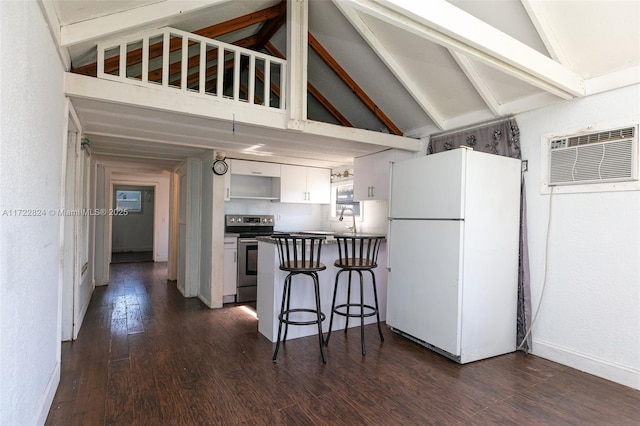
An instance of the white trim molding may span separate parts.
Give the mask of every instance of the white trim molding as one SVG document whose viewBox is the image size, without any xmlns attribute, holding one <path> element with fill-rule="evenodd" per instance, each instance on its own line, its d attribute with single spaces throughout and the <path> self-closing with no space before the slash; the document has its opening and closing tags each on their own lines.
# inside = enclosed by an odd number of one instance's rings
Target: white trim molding
<svg viewBox="0 0 640 426">
<path fill-rule="evenodd" d="M 640 390 L 640 371 L 630 367 L 618 364 L 547 342 L 545 341 L 534 339 L 532 353 L 535 355 L 605 379 L 636 389 Z"/>
</svg>

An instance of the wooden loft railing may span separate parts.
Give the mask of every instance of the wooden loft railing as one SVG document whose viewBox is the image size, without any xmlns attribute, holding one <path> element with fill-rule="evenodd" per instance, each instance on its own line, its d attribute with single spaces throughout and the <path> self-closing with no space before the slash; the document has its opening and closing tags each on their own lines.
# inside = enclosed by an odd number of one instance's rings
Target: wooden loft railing
<svg viewBox="0 0 640 426">
<path fill-rule="evenodd" d="M 160 87 L 199 95 L 214 96 L 272 108 L 285 109 L 286 105 L 279 93 L 285 93 L 286 75 L 286 60 L 216 40 L 172 28 L 166 27 L 130 38 L 98 44 L 97 77 L 108 80 L 131 83 L 151 87 Z M 272 91 L 273 86 L 279 88 L 278 92 Z"/>
</svg>

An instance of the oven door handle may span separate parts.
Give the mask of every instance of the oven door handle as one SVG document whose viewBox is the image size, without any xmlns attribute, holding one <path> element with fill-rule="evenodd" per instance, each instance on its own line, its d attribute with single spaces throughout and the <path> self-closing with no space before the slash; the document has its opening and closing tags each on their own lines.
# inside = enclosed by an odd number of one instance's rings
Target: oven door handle
<svg viewBox="0 0 640 426">
<path fill-rule="evenodd" d="M 238 243 L 258 243 L 258 240 L 254 239 L 238 239 Z"/>
</svg>

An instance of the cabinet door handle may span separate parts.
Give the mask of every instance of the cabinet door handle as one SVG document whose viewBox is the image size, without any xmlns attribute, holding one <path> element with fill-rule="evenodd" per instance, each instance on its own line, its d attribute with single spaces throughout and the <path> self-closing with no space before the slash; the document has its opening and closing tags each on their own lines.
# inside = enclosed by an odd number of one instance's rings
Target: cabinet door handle
<svg viewBox="0 0 640 426">
<path fill-rule="evenodd" d="M 230 188 L 226 188 L 226 198 L 230 198 Z"/>
<path fill-rule="evenodd" d="M 368 195 L 366 196 L 371 197 L 371 188 L 373 187 L 369 186 L 368 187 Z"/>
<path fill-rule="evenodd" d="M 260 175 L 263 173 L 259 171 L 253 171 L 251 173 L 256 175 Z"/>
<path fill-rule="evenodd" d="M 237 251 L 234 251 L 234 261 L 232 262 L 237 263 Z"/>
<path fill-rule="evenodd" d="M 374 197 L 374 186 L 371 186 L 371 195 L 369 196 Z"/>
</svg>

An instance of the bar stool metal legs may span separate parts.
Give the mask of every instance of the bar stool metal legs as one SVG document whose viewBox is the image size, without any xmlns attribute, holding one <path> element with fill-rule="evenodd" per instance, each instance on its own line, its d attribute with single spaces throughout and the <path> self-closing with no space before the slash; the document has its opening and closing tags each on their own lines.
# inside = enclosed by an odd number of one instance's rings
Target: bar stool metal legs
<svg viewBox="0 0 640 426">
<path fill-rule="evenodd" d="M 317 324 L 318 328 L 319 343 L 321 355 L 323 363 L 326 363 L 326 358 L 324 350 L 324 342 L 322 330 L 322 323 L 326 318 L 325 314 L 321 312 L 320 303 L 320 293 L 318 276 L 316 272 L 300 273 L 292 272 L 287 275 L 285 280 L 280 313 L 278 317 L 279 318 L 278 335 L 275 350 L 271 361 L 276 361 L 281 341 L 283 344 L 286 340 L 289 325 L 306 325 Z M 290 308 L 291 283 L 293 275 L 306 275 L 311 277 L 313 281 L 315 297 L 315 309 L 301 308 Z M 289 317 L 291 313 L 298 313 L 300 312 L 312 313 L 316 314 L 316 318 L 311 320 L 301 321 L 291 320 Z M 282 337 L 282 331 L 284 323 L 284 334 Z"/>
<path fill-rule="evenodd" d="M 381 326 L 376 282 L 374 270 L 377 266 L 377 258 L 382 236 L 335 235 L 338 246 L 339 259 L 333 265 L 339 268 L 335 280 L 329 327 L 325 342 L 328 346 L 332 330 L 334 314 L 345 316 L 345 334 L 349 325 L 349 317 L 360 317 L 361 350 L 362 355 L 366 355 L 364 326 L 365 318 L 371 316 L 376 315 L 378 331 L 382 343 L 384 339 Z M 347 292 L 346 303 L 336 304 L 340 276 L 344 271 L 348 271 Z M 371 284 L 373 288 L 374 305 L 364 304 L 364 271 L 368 271 L 371 275 Z M 352 272 L 357 272 L 359 277 L 360 301 L 351 301 Z M 352 308 L 357 312 L 352 312 Z"/>
<path fill-rule="evenodd" d="M 364 328 L 364 321 L 365 317 L 376 315 L 378 329 L 381 342 L 385 341 L 381 328 L 375 275 L 371 269 L 357 270 L 340 269 L 336 275 L 329 327 L 327 335 L 325 339 L 325 344 L 328 345 L 331 336 L 334 314 L 344 316 L 346 320 L 344 332 L 346 333 L 348 329 L 349 318 L 354 317 L 360 317 L 361 350 L 362 355 L 366 355 Z M 364 303 L 364 287 L 362 271 L 367 271 L 371 274 L 375 306 Z M 342 304 L 336 305 L 336 301 L 339 283 L 339 279 L 341 272 L 348 272 L 347 295 L 347 302 Z M 360 298 L 359 303 L 351 303 L 351 284 L 352 272 L 357 272 L 359 276 L 360 292 Z M 350 312 L 353 307 L 360 310 L 357 312 Z"/>
<path fill-rule="evenodd" d="M 324 348 L 324 340 L 322 330 L 322 323 L 326 317 L 321 311 L 319 278 L 317 272 L 327 269 L 325 265 L 320 262 L 321 244 L 325 237 L 306 237 L 290 234 L 279 234 L 271 236 L 277 241 L 280 264 L 280 270 L 289 272 L 284 281 L 284 285 L 280 312 L 278 316 L 279 323 L 277 339 L 272 361 L 276 361 L 281 342 L 285 342 L 287 337 L 289 325 L 317 325 L 320 350 L 322 362 L 327 363 Z M 307 276 L 312 279 L 315 297 L 315 309 L 291 307 L 292 279 L 295 275 Z M 315 318 L 300 320 L 294 315 L 299 313 L 313 314 Z M 284 336 L 282 333 L 284 323 Z M 292 319 L 290 314 L 294 314 Z"/>
</svg>

